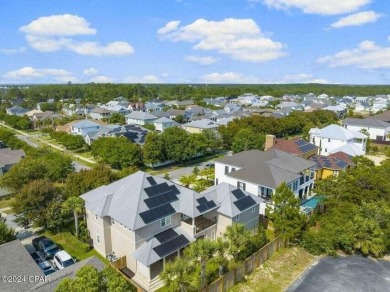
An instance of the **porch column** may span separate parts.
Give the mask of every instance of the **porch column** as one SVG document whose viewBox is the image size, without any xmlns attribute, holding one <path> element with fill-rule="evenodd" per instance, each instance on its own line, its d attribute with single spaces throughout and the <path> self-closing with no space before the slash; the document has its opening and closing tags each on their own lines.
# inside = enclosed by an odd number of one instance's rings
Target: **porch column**
<svg viewBox="0 0 390 292">
<path fill-rule="evenodd" d="M 163 271 L 165 271 L 165 256 L 163 259 Z"/>
<path fill-rule="evenodd" d="M 192 224 L 193 236 L 196 234 L 195 219 L 193 216 L 192 220 Z"/>
</svg>

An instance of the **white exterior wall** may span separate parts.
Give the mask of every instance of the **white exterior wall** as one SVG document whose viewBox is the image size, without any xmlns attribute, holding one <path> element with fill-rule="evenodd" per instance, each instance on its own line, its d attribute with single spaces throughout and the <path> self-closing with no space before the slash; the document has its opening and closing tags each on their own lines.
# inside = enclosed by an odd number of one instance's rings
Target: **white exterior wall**
<svg viewBox="0 0 390 292">
<path fill-rule="evenodd" d="M 377 128 L 361 126 L 350 125 L 346 125 L 346 128 L 349 130 L 359 132 L 363 129 L 367 130 L 369 134 L 369 139 L 375 140 L 377 136 L 381 136 L 386 138 L 387 135 L 390 131 L 390 127 L 386 128 Z M 388 140 L 387 138 L 386 140 Z"/>
<path fill-rule="evenodd" d="M 105 230 L 103 220 L 103 218 L 96 217 L 95 214 L 88 210 L 86 210 L 87 220 L 87 227 L 89 231 L 91 239 L 92 239 L 93 243 L 93 247 L 104 257 L 111 252 L 106 246 Z M 97 240 L 97 236 L 99 236 L 99 243 Z M 110 227 L 105 227 L 108 228 Z"/>
<path fill-rule="evenodd" d="M 346 140 L 340 140 L 324 138 L 319 137 L 314 135 L 310 135 L 310 142 L 314 144 L 319 147 L 319 154 L 321 155 L 328 156 L 330 151 L 345 145 L 349 142 Z"/>
</svg>

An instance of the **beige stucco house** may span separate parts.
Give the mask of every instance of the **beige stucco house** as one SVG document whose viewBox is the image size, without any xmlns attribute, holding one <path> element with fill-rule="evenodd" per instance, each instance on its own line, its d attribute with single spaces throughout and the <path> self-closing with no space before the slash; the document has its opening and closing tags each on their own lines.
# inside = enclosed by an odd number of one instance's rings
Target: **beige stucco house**
<svg viewBox="0 0 390 292">
<path fill-rule="evenodd" d="M 187 245 L 199 238 L 206 238 L 213 239 L 223 234 L 227 226 L 237 223 L 242 223 L 249 229 L 257 228 L 259 220 L 259 198 L 228 184 L 219 184 L 201 193 L 185 188 L 165 179 L 153 176 L 140 171 L 108 185 L 102 186 L 81 196 L 85 201 L 85 206 L 87 217 L 87 226 L 95 248 L 103 257 L 114 253 L 117 258 L 126 256 L 127 266 L 135 275 L 132 279 L 147 291 L 155 291 L 163 285 L 159 275 L 163 270 L 165 262 L 179 255 Z"/>
</svg>

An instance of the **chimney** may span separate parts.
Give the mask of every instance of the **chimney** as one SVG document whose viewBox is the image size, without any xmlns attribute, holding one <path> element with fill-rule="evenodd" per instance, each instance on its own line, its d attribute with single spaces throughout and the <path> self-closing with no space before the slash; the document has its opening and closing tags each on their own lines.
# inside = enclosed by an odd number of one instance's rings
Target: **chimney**
<svg viewBox="0 0 390 292">
<path fill-rule="evenodd" d="M 271 148 L 275 143 L 275 137 L 276 139 L 275 135 L 266 135 L 265 145 L 265 149 L 264 149 L 265 151 Z"/>
</svg>

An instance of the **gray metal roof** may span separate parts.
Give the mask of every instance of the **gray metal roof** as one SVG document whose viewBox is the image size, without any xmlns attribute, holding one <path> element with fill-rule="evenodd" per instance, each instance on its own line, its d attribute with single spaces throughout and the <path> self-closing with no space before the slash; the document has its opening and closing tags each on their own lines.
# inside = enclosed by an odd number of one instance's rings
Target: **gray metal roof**
<svg viewBox="0 0 390 292">
<path fill-rule="evenodd" d="M 146 120 L 151 120 L 159 118 L 155 116 L 146 112 L 132 111 L 132 112 L 126 115 L 125 117 L 129 119 Z"/>
<path fill-rule="evenodd" d="M 148 266 L 162 259 L 155 251 L 154 248 L 162 244 L 155 238 L 157 237 L 153 237 L 150 240 L 142 244 L 133 254 L 135 259 L 136 259 L 142 263 L 143 265 Z M 172 229 L 179 235 L 183 235 L 187 238 L 189 242 L 191 242 L 195 241 L 195 238 L 194 238 L 182 228 L 180 226 Z M 177 252 L 178 249 L 173 251 L 173 252 Z"/>
<path fill-rule="evenodd" d="M 217 210 L 217 212 L 226 216 L 232 218 L 246 210 L 240 211 L 234 203 L 238 200 L 234 195 L 232 191 L 238 190 L 238 188 L 234 186 L 227 183 L 221 183 L 210 188 L 202 192 L 202 196 L 203 195 L 209 200 L 213 200 L 219 207 Z M 252 195 L 248 192 L 241 190 L 246 196 L 250 196 L 256 203 L 257 206 L 262 200 L 260 197 Z M 252 207 L 254 206 L 249 206 Z"/>
<path fill-rule="evenodd" d="M 11 291 L 27 291 L 37 283 L 28 281 L 28 276 L 37 276 L 44 277 L 44 273 L 42 271 L 35 262 L 31 256 L 21 242 L 18 239 L 13 241 L 0 245 L 0 276 L 17 276 L 26 277 L 26 281 L 22 281 L 18 283 L 16 283 L 5 281 L 1 281 L 0 291 L 10 292 Z"/>
<path fill-rule="evenodd" d="M 354 118 L 346 118 L 343 123 L 343 124 L 348 125 L 360 126 L 378 128 L 386 128 L 390 127 L 390 123 L 389 123 L 373 118 L 360 119 Z"/>
<path fill-rule="evenodd" d="M 25 157 L 25 152 L 22 150 L 13 150 L 9 148 L 3 148 L 1 149 L 0 150 L 0 167 L 3 167 L 7 165 L 13 165 L 17 163 L 24 157 Z"/>
</svg>

